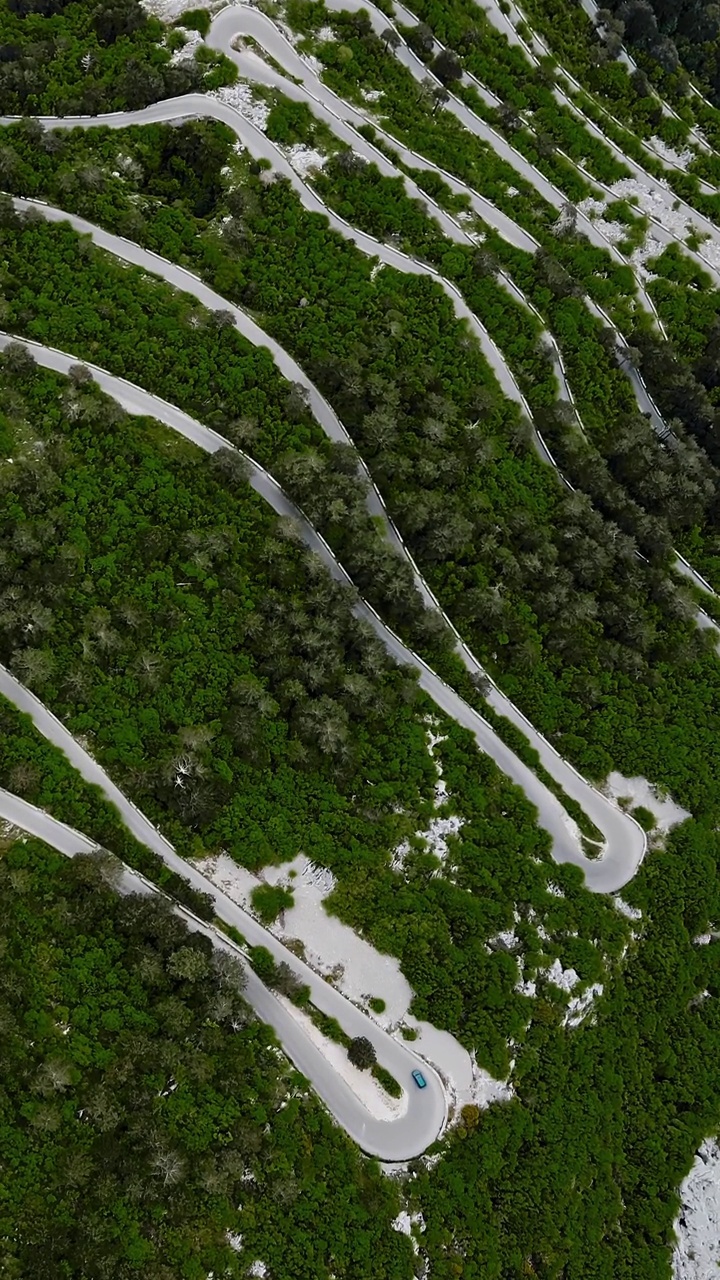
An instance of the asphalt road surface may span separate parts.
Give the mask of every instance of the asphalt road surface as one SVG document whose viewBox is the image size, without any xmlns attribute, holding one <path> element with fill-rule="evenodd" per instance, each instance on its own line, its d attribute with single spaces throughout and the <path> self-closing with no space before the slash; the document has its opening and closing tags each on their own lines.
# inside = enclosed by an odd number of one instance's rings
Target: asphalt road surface
<svg viewBox="0 0 720 1280">
<path fill-rule="evenodd" d="M 310 1082 L 340 1126 L 365 1151 L 389 1163 L 405 1161 L 422 1153 L 439 1135 L 446 1121 L 447 1109 L 445 1089 L 436 1071 L 401 1042 L 394 1039 L 292 954 L 241 908 L 231 903 L 233 922 L 251 945 L 265 945 L 279 961 L 284 959 L 312 989 L 312 1002 L 336 1019 L 351 1037 L 364 1035 L 374 1044 L 379 1062 L 389 1070 L 407 1093 L 407 1108 L 402 1116 L 385 1121 L 374 1117 L 275 995 L 264 986 L 246 964 L 247 982 L 244 994 L 260 1020 L 272 1026 L 289 1059 Z M 89 838 L 8 792 L 0 788 L 0 817 L 68 856 L 93 852 L 97 847 Z M 194 930 L 203 931 L 217 947 L 237 955 L 239 949 L 221 933 L 176 903 L 173 909 Z M 124 893 L 158 893 L 153 884 L 125 866 L 117 889 Z M 419 1068 L 428 1083 L 426 1089 L 418 1089 L 410 1073 Z M 227 900 L 220 893 L 219 914 L 228 921 Z M 182 873 L 187 875 L 188 865 L 175 855 Z"/>
</svg>

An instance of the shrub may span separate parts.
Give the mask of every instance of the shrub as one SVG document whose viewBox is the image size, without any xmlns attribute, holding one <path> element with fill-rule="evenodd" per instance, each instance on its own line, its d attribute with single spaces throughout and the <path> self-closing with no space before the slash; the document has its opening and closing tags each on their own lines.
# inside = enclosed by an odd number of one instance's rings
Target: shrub
<svg viewBox="0 0 720 1280">
<path fill-rule="evenodd" d="M 374 1066 L 376 1062 L 376 1052 L 374 1047 L 370 1041 L 363 1036 L 353 1038 L 348 1049 L 348 1058 L 359 1070 L 365 1070 Z"/>
<path fill-rule="evenodd" d="M 647 808 L 643 806 L 636 806 L 631 810 L 631 814 L 646 832 L 652 831 L 657 825 L 655 815 Z"/>
<path fill-rule="evenodd" d="M 197 30 L 204 38 L 210 29 L 211 21 L 211 15 L 208 9 L 202 8 L 197 8 L 185 12 L 175 21 L 174 25 L 188 29 Z"/>
<path fill-rule="evenodd" d="M 293 906 L 294 902 L 294 895 L 289 886 L 262 884 L 252 890 L 251 897 L 251 902 L 253 909 L 265 925 L 274 922 L 283 911 Z"/>
</svg>

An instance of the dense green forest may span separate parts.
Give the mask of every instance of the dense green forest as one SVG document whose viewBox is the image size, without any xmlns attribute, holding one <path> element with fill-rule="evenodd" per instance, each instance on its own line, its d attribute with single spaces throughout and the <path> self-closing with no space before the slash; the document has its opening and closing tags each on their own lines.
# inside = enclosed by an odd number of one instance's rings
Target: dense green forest
<svg viewBox="0 0 720 1280">
<path fill-rule="evenodd" d="M 617 32 L 641 57 L 657 63 L 661 69 L 669 73 L 677 72 L 681 64 L 689 72 L 697 77 L 716 105 L 720 105 L 720 61 L 718 55 L 718 37 L 720 33 L 720 19 L 715 6 L 694 0 L 634 0 L 630 3 L 621 3 L 617 0 L 610 0 L 608 7 L 622 26 Z"/>
<path fill-rule="evenodd" d="M 375 784 L 389 789 L 387 799 L 410 805 L 428 787 L 431 770 L 415 711 L 416 685 L 412 676 L 393 669 L 382 647 L 354 618 L 346 594 L 302 548 L 220 454 L 210 463 L 199 450 L 160 428 L 126 417 L 79 376 L 67 389 L 52 375 L 26 368 L 8 377 L 15 353 L 4 357 L 6 411 L 19 392 L 28 417 L 11 435 L 12 460 L 0 468 L 5 499 L 2 657 L 68 720 L 74 731 L 89 737 L 122 786 L 130 786 L 150 813 L 161 813 L 170 838 L 190 852 L 195 832 L 200 848 L 225 846 L 250 866 L 293 854 L 304 838 L 323 861 L 358 839 L 386 844 L 388 836 L 349 802 L 354 793 L 369 800 Z"/>
<path fill-rule="evenodd" d="M 426 747 L 426 717 L 435 711 L 410 674 L 391 668 L 383 650 L 353 617 L 343 592 L 286 534 L 274 516 L 242 482 L 156 424 L 125 418 L 88 383 L 64 389 L 62 380 L 28 366 L 12 371 L 13 350 L 5 356 L 7 443 L 14 460 L 0 469 L 10 512 L 2 544 L 6 554 L 0 655 L 84 739 L 120 786 L 190 855 L 225 850 L 250 870 L 304 852 L 339 876 L 336 909 L 399 959 L 417 994 L 415 1012 L 453 1030 L 502 1076 L 507 1069 L 507 1037 L 523 1035 L 527 1004 L 514 990 L 515 962 L 485 950 L 485 939 L 513 923 L 512 902 L 523 886 L 541 920 L 548 905 L 547 880 L 565 875 L 549 862 L 547 836 L 536 828 L 532 808 L 458 726 L 449 725 L 448 766 L 476 780 L 467 800 L 468 829 L 459 854 L 455 888 L 435 878 L 437 860 L 418 845 L 410 862 L 412 889 L 404 890 L 388 864 L 390 851 L 432 816 L 435 772 Z M 8 741 L 0 782 L 56 813 L 52 795 L 65 784 L 66 767 L 53 782 L 33 760 L 40 748 L 26 728 L 13 747 Z M 560 944 L 586 982 L 598 977 L 593 937 L 612 955 L 623 938 L 613 909 L 583 890 L 586 918 L 579 941 Z M 88 789 L 58 814 L 152 875 L 153 862 L 121 844 L 107 815 L 88 823 Z M 41 565 L 36 556 L 40 537 L 46 551 Z M 466 891 L 485 882 L 488 893 Z"/>
<path fill-rule="evenodd" d="M 542 32 L 555 59 L 578 76 L 587 92 L 582 99 L 594 119 L 598 101 L 629 127 L 622 131 L 634 147 L 633 134 L 661 136 L 673 146 L 687 139 L 690 125 L 699 125 L 715 149 L 720 139 L 720 99 L 718 95 L 717 20 L 713 5 L 689 0 L 628 0 L 624 3 L 616 0 L 599 7 L 599 22 L 593 23 L 575 0 L 525 0 L 524 8 L 536 30 Z M 700 174 L 717 173 L 717 153 L 693 162 L 693 170 Z M 638 66 L 630 71 L 619 58 L 624 41 Z M 683 195 L 698 188 L 680 174 Z M 661 97 L 672 105 L 673 115 L 663 109 Z M 607 127 L 607 115 L 603 113 L 603 127 Z M 691 84 L 697 85 L 699 92 L 692 91 Z"/>
<path fill-rule="evenodd" d="M 197 1260 L 244 1275 L 249 1259 L 261 1257 L 282 1274 L 303 1276 L 310 1257 L 314 1274 L 404 1278 L 412 1274 L 408 1244 L 388 1229 L 399 1203 L 392 1184 L 358 1159 L 267 1050 L 268 1040 L 244 1010 L 233 970 L 213 963 L 205 939 L 193 940 L 160 903 L 114 897 L 111 872 L 90 858 L 68 863 L 31 841 L 4 850 L 0 870 L 4 896 L 2 994 L 5 1055 L 3 1169 L 13 1175 L 0 1202 L 2 1219 L 22 1240 L 3 1247 L 7 1274 L 25 1276 L 30 1258 L 37 1274 L 67 1276 L 197 1274 Z M 562 1003 L 545 987 L 515 1061 L 516 1100 L 477 1117 L 471 1108 L 432 1173 L 415 1161 L 402 1192 L 425 1219 L 422 1248 L 435 1272 L 449 1280 L 461 1265 L 472 1276 L 515 1277 L 531 1263 L 537 1275 L 651 1277 L 665 1273 L 665 1243 L 674 1211 L 673 1191 L 694 1145 L 717 1118 L 718 947 L 693 947 L 691 939 L 718 918 L 717 837 L 691 822 L 642 869 L 627 896 L 644 912 L 640 938 L 620 968 L 628 926 L 611 906 L 582 888 L 576 872 L 554 868 L 553 879 L 566 896 L 547 896 L 543 924 L 558 934 L 613 937 L 615 957 L 595 1019 L 570 1033 L 562 1028 Z M 516 900 L 518 945 L 531 952 L 536 895 L 526 874 L 512 885 L 499 882 L 506 856 L 491 871 L 477 831 L 463 837 L 459 875 L 468 902 Z M 451 740 L 440 748 L 452 795 L 466 814 L 485 807 L 483 782 Z M 421 856 L 404 909 L 414 913 L 421 896 Z M 240 1256 L 225 1246 L 227 1231 L 244 1241 Z M 476 1019 L 487 996 L 476 987 L 473 999 Z M 19 726 L 27 758 L 32 730 Z M 35 1195 L 40 1175 L 53 1197 Z M 505 952 L 497 952 L 507 972 L 516 962 Z"/>
<path fill-rule="evenodd" d="M 718 1130 L 720 947 L 693 942 L 718 921 L 720 669 L 712 638 L 695 628 L 693 597 L 671 571 L 674 546 L 720 586 L 718 292 L 676 245 L 651 264 L 650 290 L 671 339 L 662 342 L 639 305 L 633 272 L 571 230 L 559 236 L 554 208 L 444 109 L 443 92 L 418 85 L 364 18 L 293 0 L 284 13 L 337 91 L 359 104 L 370 88 L 384 91 L 378 112 L 391 132 L 491 198 L 541 242 L 535 256 L 514 249 L 474 218 L 478 247 L 453 245 L 404 189 L 332 142 L 307 109 L 271 93 L 270 138 L 315 145 L 332 156 L 312 180 L 323 200 L 350 222 L 430 263 L 454 283 L 498 344 L 573 492 L 537 454 L 532 428 L 503 396 L 476 343 L 432 280 L 381 268 L 303 209 L 291 187 L 236 150 L 234 134 L 214 122 L 47 134 L 32 120 L 0 131 L 1 188 L 51 201 L 185 265 L 250 314 L 289 351 L 337 411 L 358 450 L 328 444 L 303 394 L 220 313 L 95 249 L 87 239 L 0 202 L 0 325 L 121 374 L 192 413 L 269 469 L 331 543 L 363 596 L 478 707 L 484 704 L 451 655 L 448 636 L 367 514 L 356 468 L 361 453 L 423 575 L 490 673 L 565 756 L 598 782 L 614 767 L 665 786 L 694 816 L 664 839 L 651 829 L 650 854 L 622 896 L 636 911 L 587 889 L 579 869 L 555 865 L 533 809 L 461 727 L 447 721 L 353 614 L 354 594 L 339 587 L 252 490 L 237 452 L 207 456 L 154 421 L 126 416 L 77 365 L 68 380 L 39 369 L 19 345 L 0 356 L 0 658 L 47 703 L 187 858 L 224 851 L 252 871 L 303 852 L 336 877 L 327 908 L 399 963 L 414 992 L 411 1013 L 451 1033 L 514 1092 L 508 1103 L 463 1110 L 438 1148 L 392 1179 L 344 1139 L 243 1001 L 241 973 L 157 900 L 118 896 L 109 856 L 63 860 L 34 840 L 2 836 L 0 956 L 0 1269 L 12 1279 L 245 1276 L 262 1259 L 270 1278 L 653 1280 L 668 1276 L 678 1187 L 703 1136 Z M 126 108 L 233 78 L 222 57 L 172 63 L 181 38 L 130 0 L 96 4 L 11 0 L 1 15 L 0 110 L 30 114 Z M 715 53 L 705 7 L 632 0 L 601 34 L 562 0 L 523 0 L 529 16 L 591 92 L 575 99 L 595 120 L 610 106 L 633 158 L 652 134 L 681 146 L 698 119 L 713 138 L 713 108 L 689 100 L 683 62 L 712 96 Z M 624 168 L 552 94 L 559 72 L 549 58 L 535 71 L 468 0 L 416 0 L 423 26 L 404 33 L 425 62 L 574 202 L 591 191 L 574 164 L 611 183 Z M 15 709 L 0 702 L 0 784 L 86 833 L 208 920 L 213 906 L 128 835 L 115 811 Z M 661 442 L 637 409 L 613 339 L 584 306 L 586 293 L 617 323 L 669 429 Z M 547 977 L 555 959 L 601 989 L 579 1026 L 568 1020 L 569 997 Z M 557 337 L 583 426 L 560 401 L 541 326 Z M 450 813 L 462 824 L 441 861 L 419 832 Z M 634 205 L 617 201 L 627 259 L 647 227 Z M 676 191 L 716 216 L 692 172 L 671 178 Z M 457 213 L 464 203 L 430 174 L 413 174 L 429 194 Z M 255 905 L 271 919 L 293 896 L 265 886 Z M 457 75 L 463 66 L 502 98 L 496 111 Z M 644 68 L 631 78 L 612 52 L 623 35 Z M 391 1225 L 402 1207 L 422 1214 L 413 1243 Z M 502 267 L 543 317 L 530 316 L 502 286 Z M 679 108 L 680 120 L 663 118 L 653 85 Z M 437 763 L 448 790 L 436 808 Z M 433 31 L 451 52 L 433 58 Z"/>
<path fill-rule="evenodd" d="M 40 736 L 29 717 L 22 714 L 4 698 L 0 696 L 0 786 L 49 813 L 82 833 L 128 865 L 138 870 L 200 917 L 209 920 L 215 915 L 212 901 L 164 865 L 159 857 L 132 837 L 112 805 L 106 801 L 99 788 L 85 782 L 60 752 Z"/>
<path fill-rule="evenodd" d="M 338 1132 L 276 1049 L 270 1031 L 256 1021 L 242 995 L 243 973 L 236 960 L 184 926 L 163 899 L 116 895 L 112 864 L 93 858 L 64 859 L 33 839 L 3 844 L 0 869 L 2 907 L 0 993 L 2 1080 L 0 1087 L 0 1267 L 9 1280 L 153 1277 L 244 1276 L 254 1259 L 264 1260 L 271 1274 L 295 1278 L 365 1275 L 411 1277 L 411 1244 L 389 1226 L 400 1205 L 397 1189 Z"/>
<path fill-rule="evenodd" d="M 138 0 L 69 0 L 9 0 L 0 7 L 0 112 L 5 115 L 78 115 L 144 107 L 157 100 L 203 89 L 207 90 L 232 81 L 237 74 L 230 61 L 202 46 L 199 59 L 172 63 L 172 52 L 184 42 L 177 32 L 169 34 L 159 19 L 149 16 Z"/>
<path fill-rule="evenodd" d="M 426 1214 L 429 1254 L 441 1253 L 432 1270 L 445 1280 L 457 1275 L 511 1277 L 526 1275 L 653 1280 L 670 1274 L 669 1237 L 676 1204 L 663 1188 L 676 1187 L 702 1134 L 716 1130 L 718 1121 L 718 947 L 692 946 L 701 921 L 718 913 L 717 835 L 689 823 L 674 836 L 665 852 L 653 854 L 632 885 L 632 899 L 648 912 L 641 942 L 605 991 L 594 1025 L 558 1035 L 552 1015 L 534 1022 L 515 1066 L 519 1105 L 491 1109 L 463 1142 L 455 1142 L 440 1166 L 413 1186 Z"/>
<path fill-rule="evenodd" d="M 667 578 L 670 539 L 655 522 L 643 545 L 656 563 L 638 561 L 633 526 L 623 528 L 621 506 L 604 516 L 584 496 L 565 492 L 550 468 L 539 462 L 511 407 L 497 397 L 478 349 L 467 342 L 461 370 L 454 355 L 462 331 L 433 282 L 384 270 L 371 281 L 372 264 L 328 231 L 322 219 L 303 213 L 287 184 L 251 181 L 238 194 L 238 215 L 251 251 L 232 251 L 232 223 L 220 240 L 210 234 L 208 251 L 218 265 L 212 283 L 227 290 L 235 270 L 234 298 L 252 307 L 325 390 L 351 432 L 421 567 L 462 632 L 529 716 L 583 771 L 601 779 L 614 766 L 629 774 L 640 772 L 666 785 L 694 813 L 715 810 L 717 665 L 710 641 L 695 630 L 687 599 Z M 268 462 L 321 527 L 324 504 L 318 469 L 291 457 L 273 462 L 274 439 L 297 448 L 313 440 L 313 426 L 277 425 L 268 444 L 244 407 L 238 436 L 239 405 L 229 398 L 238 385 L 233 364 L 201 350 L 243 351 L 244 368 L 270 368 L 262 353 L 248 352 L 234 329 L 186 321 L 202 311 L 87 246 L 78 269 L 77 237 L 67 229 L 6 215 L 3 237 L 7 326 L 101 362 L 199 415 Z M 41 294 L 33 287 L 27 254 L 31 244 L 33 263 L 47 262 Z M 262 403 L 281 405 L 287 396 L 274 377 Z M 435 381 L 430 415 L 427 394 L 430 370 Z M 700 766 L 693 762 L 698 740 L 705 743 Z M 119 321 L 125 307 L 132 318 L 132 332 Z"/>
<path fill-rule="evenodd" d="M 454 113 L 443 109 L 450 89 L 508 140 L 515 149 L 574 203 L 593 193 L 592 178 L 610 183 L 629 171 L 604 142 L 590 134 L 569 106 L 560 106 L 552 92 L 554 81 L 565 83 L 549 57 L 536 70 L 515 47 L 510 52 L 489 23 L 478 25 L 473 0 L 458 0 L 438 13 L 432 3 L 420 6 L 429 19 L 416 30 L 400 28 L 414 49 L 444 84 L 438 86 L 428 79 L 419 84 L 410 71 L 391 55 L 389 44 L 377 36 L 363 14 L 336 14 L 313 0 L 289 0 L 284 10 L 292 26 L 305 37 L 305 44 L 324 64 L 323 79 L 333 90 L 362 107 L 367 90 L 382 94 L 378 109 L 383 129 L 481 192 L 542 241 L 557 213 L 512 163 L 462 125 Z M 699 175 L 718 180 L 718 160 L 702 158 L 691 171 L 666 170 L 633 132 L 616 123 L 611 114 L 627 117 L 628 105 L 639 102 L 644 91 L 633 86 L 623 67 L 622 79 L 627 88 L 612 114 L 582 90 L 571 90 L 571 98 L 620 146 L 620 154 L 631 156 L 711 217 L 720 218 L 720 197 L 700 187 Z M 649 118 L 632 119 L 633 127 L 657 135 L 669 145 L 683 144 L 688 126 L 679 121 L 664 122 L 662 110 L 651 131 L 647 126 L 658 112 L 651 110 Z M 465 68 L 499 97 L 499 106 L 488 107 L 474 85 L 457 83 Z M 571 42 L 577 42 L 577 27 L 562 0 L 546 0 L 563 11 L 559 23 L 561 32 L 569 25 Z M 440 40 L 449 39 L 455 47 L 433 61 L 430 55 L 434 30 Z M 628 213 L 629 220 L 639 227 L 643 220 L 638 212 Z M 515 92 L 507 93 L 507 75 L 513 76 Z M 706 126 L 717 130 L 719 118 Z M 452 72 L 443 64 L 450 57 Z"/>
</svg>

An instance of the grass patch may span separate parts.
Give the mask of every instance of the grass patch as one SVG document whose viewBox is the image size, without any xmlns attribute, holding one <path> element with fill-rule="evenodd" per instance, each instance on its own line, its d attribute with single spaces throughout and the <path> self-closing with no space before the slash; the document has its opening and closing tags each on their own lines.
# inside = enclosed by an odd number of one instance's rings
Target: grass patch
<svg viewBox="0 0 720 1280">
<path fill-rule="evenodd" d="M 185 12 L 174 22 L 173 26 L 196 30 L 204 37 L 206 37 L 211 25 L 211 15 L 209 10 L 204 8 L 196 8 Z"/>
<path fill-rule="evenodd" d="M 647 808 L 643 806 L 637 806 L 631 809 L 631 814 L 646 832 L 652 831 L 657 826 L 655 815 Z"/>
<path fill-rule="evenodd" d="M 293 891 L 288 887 L 280 885 L 272 885 L 262 884 L 252 890 L 250 897 L 252 907 L 264 925 L 274 922 L 282 912 L 294 905 L 294 898 Z"/>
<path fill-rule="evenodd" d="M 398 1098 L 402 1096 L 402 1088 L 389 1071 L 375 1062 L 370 1072 L 387 1094 L 394 1098 Z"/>
</svg>

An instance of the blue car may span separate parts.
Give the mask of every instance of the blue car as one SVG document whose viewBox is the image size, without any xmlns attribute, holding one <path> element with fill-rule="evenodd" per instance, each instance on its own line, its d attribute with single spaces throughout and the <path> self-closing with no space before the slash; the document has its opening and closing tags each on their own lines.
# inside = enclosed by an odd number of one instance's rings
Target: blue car
<svg viewBox="0 0 720 1280">
<path fill-rule="evenodd" d="M 412 1076 L 417 1086 L 421 1089 L 427 1088 L 427 1082 L 424 1076 L 420 1070 L 417 1069 L 412 1071 Z"/>
</svg>

